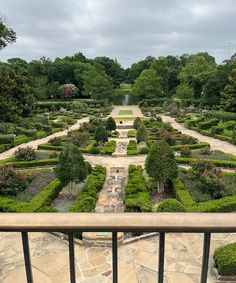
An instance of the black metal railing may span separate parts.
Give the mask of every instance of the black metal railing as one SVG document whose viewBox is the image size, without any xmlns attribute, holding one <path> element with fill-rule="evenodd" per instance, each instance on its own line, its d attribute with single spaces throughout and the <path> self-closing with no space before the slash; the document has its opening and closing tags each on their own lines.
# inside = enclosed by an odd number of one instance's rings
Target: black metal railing
<svg viewBox="0 0 236 283">
<path fill-rule="evenodd" d="M 163 283 L 164 276 L 165 240 L 165 234 L 170 232 L 179 233 L 204 233 L 202 267 L 200 283 L 207 283 L 208 269 L 210 250 L 211 233 L 236 233 L 236 213 L 224 214 L 215 214 L 173 213 L 124 213 L 108 214 L 90 213 L 77 214 L 73 213 L 69 214 L 64 213 L 30 214 L 14 214 L 2 213 L 0 216 L 0 231 L 5 232 L 21 232 L 26 273 L 27 283 L 33 283 L 33 277 L 31 265 L 28 232 L 62 232 L 68 234 L 69 250 L 70 278 L 71 283 L 76 283 L 75 264 L 74 237 L 74 232 L 99 232 L 103 231 L 112 232 L 112 267 L 113 283 L 118 283 L 118 253 L 117 232 L 159 232 L 159 250 L 158 283 Z"/>
</svg>

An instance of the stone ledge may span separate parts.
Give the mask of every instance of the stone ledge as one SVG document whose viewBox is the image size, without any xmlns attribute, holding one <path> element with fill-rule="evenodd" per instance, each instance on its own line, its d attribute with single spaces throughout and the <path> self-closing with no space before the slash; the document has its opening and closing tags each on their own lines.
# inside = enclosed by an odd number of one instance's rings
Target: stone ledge
<svg viewBox="0 0 236 283">
<path fill-rule="evenodd" d="M 217 268 L 213 268 L 213 271 L 216 277 L 217 277 L 217 282 L 215 283 L 235 283 L 236 281 L 236 276 L 221 276 L 219 273 Z"/>
</svg>

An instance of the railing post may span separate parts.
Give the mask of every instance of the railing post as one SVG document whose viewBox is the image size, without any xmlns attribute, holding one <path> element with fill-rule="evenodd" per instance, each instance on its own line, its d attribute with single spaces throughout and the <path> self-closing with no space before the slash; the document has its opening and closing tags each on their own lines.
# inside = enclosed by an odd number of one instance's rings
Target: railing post
<svg viewBox="0 0 236 283">
<path fill-rule="evenodd" d="M 164 279 L 164 260 L 165 244 L 165 234 L 164 232 L 160 232 L 159 237 L 159 260 L 158 277 L 158 283 L 163 283 Z"/>
<path fill-rule="evenodd" d="M 207 283 L 208 267 L 209 261 L 210 247 L 211 233 L 204 233 L 203 253 L 202 264 L 201 281 L 201 283 Z"/>
<path fill-rule="evenodd" d="M 69 238 L 69 254 L 70 270 L 70 282 L 72 283 L 76 283 L 75 266 L 75 261 L 74 244 L 74 233 L 72 232 L 68 234 Z"/>
<path fill-rule="evenodd" d="M 113 279 L 113 283 L 118 283 L 118 264 L 117 247 L 117 232 L 112 232 L 112 269 Z"/>
<path fill-rule="evenodd" d="M 30 252 L 29 247 L 28 233 L 27 232 L 23 232 L 21 233 L 22 235 L 23 253 L 24 253 L 25 268 L 26 272 L 27 283 L 33 283 L 32 269 L 31 266 Z"/>
</svg>

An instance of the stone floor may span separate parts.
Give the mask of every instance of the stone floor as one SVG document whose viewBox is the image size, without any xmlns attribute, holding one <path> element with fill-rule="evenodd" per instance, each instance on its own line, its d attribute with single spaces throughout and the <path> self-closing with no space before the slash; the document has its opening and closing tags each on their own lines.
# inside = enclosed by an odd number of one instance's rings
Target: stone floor
<svg viewBox="0 0 236 283">
<path fill-rule="evenodd" d="M 69 275 L 68 242 L 62 238 L 46 233 L 29 233 L 31 253 L 31 257 L 34 280 L 35 283 L 69 283 Z M 200 282 L 201 259 L 202 249 L 202 234 L 167 234 L 166 237 L 165 278 L 165 283 L 196 283 Z M 157 282 L 158 248 L 158 236 L 147 239 L 142 239 L 130 244 L 120 246 L 118 250 L 119 268 L 119 282 L 124 283 L 152 283 Z M 86 247 L 75 244 L 75 250 L 77 283 L 112 283 L 111 258 L 111 249 L 106 247 L 104 248 Z M 0 283 L 22 283 L 26 282 L 21 240 L 20 233 L 0 233 Z M 217 282 L 212 268 L 213 264 L 212 258 L 212 254 L 216 247 L 236 241 L 236 234 L 212 234 L 211 255 L 208 283 Z"/>
</svg>

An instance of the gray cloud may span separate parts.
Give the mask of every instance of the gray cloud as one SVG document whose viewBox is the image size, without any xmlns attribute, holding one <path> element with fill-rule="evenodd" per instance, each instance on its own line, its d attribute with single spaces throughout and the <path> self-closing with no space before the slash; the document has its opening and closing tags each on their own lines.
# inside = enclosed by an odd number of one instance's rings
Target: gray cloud
<svg viewBox="0 0 236 283">
<path fill-rule="evenodd" d="M 176 55 L 206 51 L 215 56 L 219 63 L 229 55 L 229 42 L 231 42 L 231 55 L 236 51 L 236 9 L 235 0 L 164 0 L 125 0 L 72 0 L 68 1 L 58 0 L 0 0 L 0 12 L 7 17 L 7 23 L 17 32 L 17 42 L 0 51 L 0 60 L 5 60 L 12 57 L 20 57 L 30 60 L 45 56 L 53 58 L 66 56 L 80 51 L 90 58 L 103 55 L 118 59 L 124 66 L 128 66 L 133 62 L 140 60 L 149 55 L 158 56 L 171 54 Z"/>
</svg>

